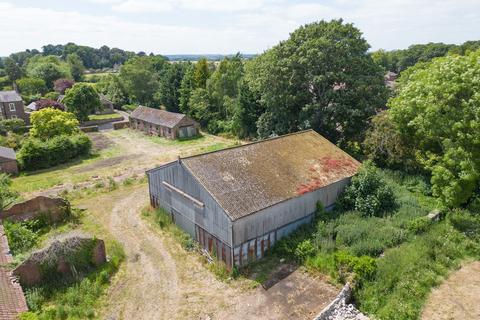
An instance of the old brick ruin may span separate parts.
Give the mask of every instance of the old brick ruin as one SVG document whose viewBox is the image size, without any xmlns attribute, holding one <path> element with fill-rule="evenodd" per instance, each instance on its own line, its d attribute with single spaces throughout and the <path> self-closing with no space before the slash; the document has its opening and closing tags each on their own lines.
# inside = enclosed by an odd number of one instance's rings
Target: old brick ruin
<svg viewBox="0 0 480 320">
<path fill-rule="evenodd" d="M 10 208 L 1 212 L 0 213 L 0 220 L 7 218 L 14 221 L 24 221 L 45 216 L 50 223 L 56 223 L 64 220 L 70 213 L 70 204 L 68 201 L 61 198 L 52 198 L 41 196 L 39 196 L 34 198 L 14 205 Z"/>
<path fill-rule="evenodd" d="M 13 274 L 19 278 L 21 284 L 30 286 L 41 283 L 46 278 L 59 275 L 62 276 L 76 276 L 78 272 L 85 271 L 91 268 L 98 267 L 106 262 L 106 256 L 105 245 L 103 240 L 79 234 L 73 233 L 61 236 L 63 237 L 55 240 L 46 247 L 33 253 L 17 267 L 13 270 Z"/>
</svg>

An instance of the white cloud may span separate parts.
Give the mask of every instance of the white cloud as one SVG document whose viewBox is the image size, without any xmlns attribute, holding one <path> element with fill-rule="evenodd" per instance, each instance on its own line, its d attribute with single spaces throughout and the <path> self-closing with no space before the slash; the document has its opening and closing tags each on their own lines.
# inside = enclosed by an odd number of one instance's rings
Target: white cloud
<svg viewBox="0 0 480 320">
<path fill-rule="evenodd" d="M 321 4 L 312 0 L 289 2 L 285 0 L 241 0 L 231 1 L 209 0 L 83 0 L 88 2 L 102 3 L 114 8 L 108 15 L 95 15 L 84 12 L 37 8 L 39 1 L 30 7 L 0 1 L 0 40 L 9 45 L 0 47 L 0 56 L 28 48 L 39 48 L 44 44 L 74 42 L 98 47 L 104 44 L 130 50 L 163 53 L 230 53 L 239 51 L 247 53 L 261 52 L 284 39 L 300 25 L 317 20 L 343 17 L 346 22 L 353 22 L 362 32 L 374 49 L 382 47 L 387 49 L 402 48 L 414 43 L 437 42 L 458 43 L 468 40 L 480 39 L 480 0 L 445 0 L 441 1 L 427 0 L 366 0 L 362 1 L 348 0 L 334 0 Z M 146 12 L 156 12 L 155 21 L 146 23 L 142 13 Z M 122 15 L 117 12 L 135 12 L 134 16 Z M 163 21 L 175 21 L 173 25 Z M 219 12 L 219 19 L 213 18 Z"/>
<path fill-rule="evenodd" d="M 112 6 L 112 10 L 120 12 L 141 13 L 146 13 L 171 11 L 174 7 L 171 1 L 138 0 L 129 0 L 127 1 L 119 2 Z"/>
</svg>

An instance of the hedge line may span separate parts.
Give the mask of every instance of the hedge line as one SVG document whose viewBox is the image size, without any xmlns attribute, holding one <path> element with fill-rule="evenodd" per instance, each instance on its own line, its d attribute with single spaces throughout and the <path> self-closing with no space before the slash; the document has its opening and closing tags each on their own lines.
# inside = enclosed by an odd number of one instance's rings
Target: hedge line
<svg viewBox="0 0 480 320">
<path fill-rule="evenodd" d="M 80 133 L 75 135 L 62 135 L 54 137 L 45 141 L 35 138 L 29 138 L 24 141 L 20 150 L 17 156 L 19 162 L 22 169 L 27 170 L 34 170 L 47 168 L 67 162 L 77 157 L 89 154 L 92 146 L 91 140 L 84 134 Z"/>
</svg>

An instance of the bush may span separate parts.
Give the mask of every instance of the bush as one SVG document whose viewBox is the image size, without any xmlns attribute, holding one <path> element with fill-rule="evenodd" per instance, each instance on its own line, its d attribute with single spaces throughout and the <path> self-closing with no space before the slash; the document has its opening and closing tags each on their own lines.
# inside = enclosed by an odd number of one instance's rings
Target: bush
<svg viewBox="0 0 480 320">
<path fill-rule="evenodd" d="M 392 188 L 385 183 L 374 166 L 367 162 L 360 170 L 358 174 L 352 178 L 352 182 L 346 189 L 339 200 L 338 203 L 341 208 L 345 210 L 357 210 L 365 216 L 376 216 L 380 217 L 396 209 L 397 207 L 396 199 Z"/>
<path fill-rule="evenodd" d="M 26 132 L 26 128 L 24 120 L 20 119 L 3 119 L 5 120 L 0 120 L 0 135 L 6 136 L 8 134 L 6 133 L 11 133 L 22 134 Z"/>
<path fill-rule="evenodd" d="M 339 274 L 339 279 L 344 279 L 348 274 L 352 274 L 355 280 L 360 284 L 364 281 L 371 278 L 374 274 L 376 270 L 376 262 L 373 258 L 366 256 L 357 257 L 349 254 L 344 251 L 340 251 L 334 254 L 334 263 L 335 267 Z"/>
<path fill-rule="evenodd" d="M 461 210 L 457 209 L 458 210 L 454 210 L 448 214 L 447 219 L 451 225 L 461 232 L 465 234 L 466 236 L 480 240 L 480 216 L 476 215 L 472 215 L 472 214 L 465 210 Z"/>
<path fill-rule="evenodd" d="M 3 224 L 10 248 L 14 255 L 16 254 L 28 251 L 36 245 L 38 238 L 37 233 L 32 230 L 28 227 L 26 223 L 18 222 L 12 222 L 6 219 Z"/>
<path fill-rule="evenodd" d="M 56 136 L 45 141 L 35 138 L 31 138 L 26 139 L 17 155 L 18 160 L 22 169 L 29 170 L 34 170 L 51 167 L 60 164 L 65 163 L 77 157 L 89 154 L 92 144 L 90 139 L 84 134 L 80 133 L 72 136 L 64 135 Z"/>
<path fill-rule="evenodd" d="M 315 249 L 309 239 L 306 239 L 299 243 L 296 248 L 294 254 L 296 258 L 299 262 L 301 262 L 305 261 L 308 257 L 313 255 L 315 253 Z"/>
</svg>

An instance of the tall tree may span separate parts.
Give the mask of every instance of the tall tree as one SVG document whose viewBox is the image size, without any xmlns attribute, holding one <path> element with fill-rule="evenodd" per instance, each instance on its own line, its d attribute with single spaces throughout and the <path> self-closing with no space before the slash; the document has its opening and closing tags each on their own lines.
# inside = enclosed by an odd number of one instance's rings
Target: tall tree
<svg viewBox="0 0 480 320">
<path fill-rule="evenodd" d="M 20 67 L 18 65 L 12 58 L 8 57 L 4 58 L 5 72 L 10 81 L 15 81 L 21 78 L 22 76 L 22 71 Z"/>
<path fill-rule="evenodd" d="M 155 95 L 156 99 L 161 105 L 165 106 L 168 111 L 179 112 L 180 108 L 180 89 L 187 65 L 184 63 L 174 63 L 172 64 L 167 64 L 160 73 L 159 78 L 159 89 Z"/>
<path fill-rule="evenodd" d="M 76 83 L 73 87 L 67 90 L 63 103 L 65 104 L 67 111 L 72 113 L 76 116 L 79 121 L 83 122 L 88 120 L 88 116 L 93 113 L 101 107 L 101 103 L 98 94 L 92 86 L 88 84 L 82 83 Z"/>
<path fill-rule="evenodd" d="M 180 95 L 179 100 L 179 110 L 183 113 L 190 114 L 189 105 L 189 101 L 192 93 L 195 88 L 195 79 L 194 81 L 195 66 L 188 61 L 184 76 L 181 82 L 179 91 Z"/>
<path fill-rule="evenodd" d="M 129 95 L 135 102 L 148 106 L 155 107 L 154 95 L 159 87 L 159 72 L 162 70 L 164 63 L 161 58 L 144 56 L 142 57 L 136 57 L 127 61 L 122 67 L 119 76 L 124 85 L 126 90 Z"/>
<path fill-rule="evenodd" d="M 69 67 L 67 63 L 54 56 L 48 56 L 44 57 L 38 55 L 28 60 L 26 67 L 27 74 L 31 77 L 39 78 L 44 80 L 48 89 L 53 89 L 53 82 L 60 78 L 68 78 L 71 76 Z"/>
<path fill-rule="evenodd" d="M 333 20 L 329 22 L 323 21 L 303 26 L 293 32 L 288 40 L 282 42 L 260 56 L 247 68 L 249 81 L 260 94 L 262 103 L 267 110 L 258 122 L 260 135 L 281 134 L 308 128 L 313 128 L 334 142 L 345 143 L 352 141 L 360 141 L 368 125 L 369 118 L 375 114 L 377 108 L 384 106 L 387 94 L 383 78 L 383 71 L 372 59 L 368 53 L 369 46 L 359 30 L 351 24 L 346 24 L 341 20 Z"/>
<path fill-rule="evenodd" d="M 206 88 L 207 81 L 210 75 L 210 72 L 208 62 L 206 58 L 201 58 L 195 65 L 194 77 L 195 85 L 196 88 Z"/>
<path fill-rule="evenodd" d="M 69 66 L 71 75 L 75 81 L 79 81 L 82 79 L 85 68 L 82 61 L 79 56 L 75 53 L 74 53 L 67 55 L 67 56 L 66 60 Z"/>
<path fill-rule="evenodd" d="M 433 191 L 435 195 L 439 196 L 445 205 L 452 207 L 467 203 L 480 187 L 480 94 L 480 50 L 464 56 L 451 55 L 433 60 L 427 63 L 407 69 L 406 76 L 402 75 L 400 79 L 398 95 L 389 101 L 391 117 L 402 136 L 409 141 L 417 157 L 417 161 L 426 169 L 431 171 Z"/>
</svg>

